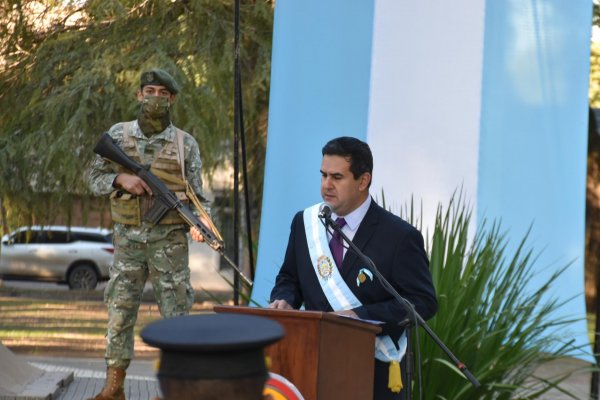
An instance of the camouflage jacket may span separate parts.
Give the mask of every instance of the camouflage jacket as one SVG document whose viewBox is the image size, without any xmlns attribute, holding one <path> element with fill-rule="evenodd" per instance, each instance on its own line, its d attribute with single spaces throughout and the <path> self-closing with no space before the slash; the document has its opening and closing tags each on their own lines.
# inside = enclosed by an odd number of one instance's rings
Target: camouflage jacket
<svg viewBox="0 0 600 400">
<path fill-rule="evenodd" d="M 202 166 L 198 144 L 190 134 L 184 132 L 184 153 L 186 178 L 205 209 L 209 212 L 209 204 L 203 195 L 201 170 Z M 114 190 L 113 183 L 117 175 L 117 165 L 96 155 L 89 168 L 87 178 L 89 187 L 93 194 L 97 196 L 109 195 Z M 164 131 L 148 138 L 142 133 L 136 121 L 133 128 L 129 134 L 135 141 L 141 157 L 150 164 L 159 153 L 166 141 L 175 141 L 175 129 L 171 123 Z M 184 225 L 161 225 L 153 226 L 144 221 L 141 226 L 132 226 L 115 223 L 115 234 L 123 234 L 134 240 L 143 242 L 161 239 L 174 229 L 188 228 Z M 123 131 L 124 123 L 117 123 L 110 128 L 108 133 L 118 145 L 122 146 Z M 191 203 L 190 208 L 194 208 Z"/>
</svg>

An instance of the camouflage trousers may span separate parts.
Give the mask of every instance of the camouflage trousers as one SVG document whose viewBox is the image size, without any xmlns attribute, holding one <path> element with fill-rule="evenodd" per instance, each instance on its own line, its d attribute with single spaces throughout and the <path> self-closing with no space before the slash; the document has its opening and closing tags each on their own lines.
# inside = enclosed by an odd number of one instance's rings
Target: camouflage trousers
<svg viewBox="0 0 600 400">
<path fill-rule="evenodd" d="M 114 236 L 114 263 L 110 270 L 110 279 L 104 293 L 104 300 L 108 309 L 107 346 L 105 356 L 108 367 L 127 368 L 134 354 L 134 329 L 145 283 L 150 278 L 161 315 L 165 318 L 188 314 L 193 302 L 194 295 L 190 282 L 190 272 L 188 264 L 188 244 L 185 230 L 170 231 L 166 238 L 147 243 L 132 242 L 125 236 Z"/>
</svg>

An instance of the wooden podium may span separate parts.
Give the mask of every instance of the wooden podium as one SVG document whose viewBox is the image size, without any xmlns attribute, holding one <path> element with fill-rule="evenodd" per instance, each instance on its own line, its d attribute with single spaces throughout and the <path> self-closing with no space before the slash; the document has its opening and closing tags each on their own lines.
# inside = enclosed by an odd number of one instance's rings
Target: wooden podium
<svg viewBox="0 0 600 400">
<path fill-rule="evenodd" d="M 280 323 L 285 328 L 285 335 L 282 340 L 268 347 L 265 351 L 271 360 L 270 370 L 287 378 L 298 388 L 306 400 L 337 400 L 341 399 L 372 400 L 373 394 L 375 335 L 382 329 L 378 326 L 329 313 L 312 311 L 280 310 L 261 308 L 226 306 L 214 306 L 214 312 L 238 313 L 261 316 L 272 319 Z"/>
</svg>

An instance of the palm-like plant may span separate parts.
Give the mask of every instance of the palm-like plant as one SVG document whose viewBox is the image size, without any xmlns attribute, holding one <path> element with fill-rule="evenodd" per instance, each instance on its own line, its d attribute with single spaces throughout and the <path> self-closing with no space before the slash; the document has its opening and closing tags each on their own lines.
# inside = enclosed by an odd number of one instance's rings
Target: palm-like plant
<svg viewBox="0 0 600 400">
<path fill-rule="evenodd" d="M 479 380 L 482 386 L 476 389 L 462 375 L 437 345 L 420 331 L 418 339 L 421 351 L 423 399 L 525 399 L 543 398 L 543 394 L 552 388 L 560 388 L 560 382 L 568 376 L 562 375 L 552 380 L 537 378 L 532 373 L 540 363 L 561 357 L 574 351 L 573 346 L 552 333 L 563 329 L 574 320 L 556 317 L 555 311 L 565 305 L 549 298 L 548 292 L 564 269 L 554 274 L 534 292 L 526 285 L 534 273 L 535 255 L 526 245 L 527 236 L 521 240 L 514 254 L 507 249 L 508 240 L 497 223 L 480 225 L 472 239 L 469 235 L 471 213 L 462 196 L 454 196 L 446 210 L 438 207 L 433 235 L 428 242 L 431 270 L 439 301 L 438 313 L 428 324 Z M 415 220 L 412 205 L 407 219 Z M 575 397 L 563 391 L 567 396 Z"/>
</svg>

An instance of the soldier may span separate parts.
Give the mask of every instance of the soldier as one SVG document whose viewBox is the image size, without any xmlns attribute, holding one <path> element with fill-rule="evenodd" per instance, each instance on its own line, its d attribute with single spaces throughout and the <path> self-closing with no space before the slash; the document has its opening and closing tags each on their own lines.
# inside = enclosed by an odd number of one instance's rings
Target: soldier
<svg viewBox="0 0 600 400">
<path fill-rule="evenodd" d="M 258 316 L 223 313 L 217 314 L 192 315 L 154 322 L 145 327 L 141 333 L 142 339 L 150 345 L 161 349 L 161 356 L 158 373 L 159 384 L 165 400 L 190 400 L 194 399 L 211 400 L 231 399 L 240 400 L 263 400 L 263 388 L 269 376 L 263 351 L 266 346 L 277 341 L 283 337 L 284 331 L 280 324 L 272 320 Z"/>
<path fill-rule="evenodd" d="M 105 355 L 107 367 L 106 385 L 93 400 L 123 400 L 125 375 L 134 353 L 134 328 L 146 280 L 150 277 L 161 315 L 165 318 L 188 314 L 193 302 L 194 294 L 190 282 L 190 272 L 188 264 L 188 251 L 187 226 L 174 210 L 170 210 L 155 227 L 142 219 L 144 214 L 152 203 L 151 190 L 142 179 L 128 171 L 98 156 L 93 160 L 88 174 L 89 186 L 96 196 L 109 196 L 114 227 L 114 262 L 110 270 L 110 279 L 105 290 L 104 298 L 108 311 L 107 345 Z M 175 102 L 179 87 L 174 78 L 164 70 L 152 69 L 141 74 L 140 87 L 137 93 L 140 109 L 136 120 L 114 124 L 107 132 L 131 158 L 142 164 L 150 164 L 152 169 L 182 201 L 187 203 L 190 196 L 196 195 L 205 206 L 207 201 L 202 197 L 201 161 L 198 144 L 191 135 L 175 127 L 171 122 L 171 108 Z"/>
</svg>

